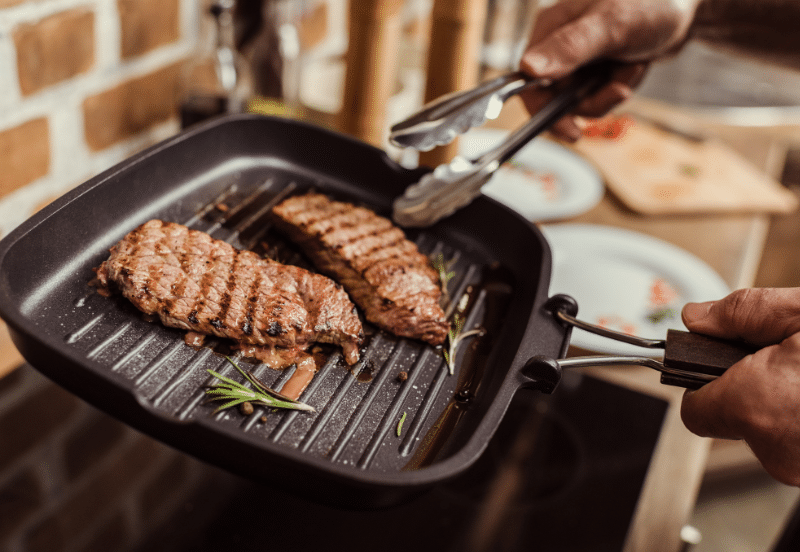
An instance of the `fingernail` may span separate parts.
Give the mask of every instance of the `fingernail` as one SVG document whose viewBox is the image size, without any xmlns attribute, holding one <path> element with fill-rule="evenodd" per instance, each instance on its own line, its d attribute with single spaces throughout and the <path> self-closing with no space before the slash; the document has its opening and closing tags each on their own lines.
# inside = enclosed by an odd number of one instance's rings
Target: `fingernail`
<svg viewBox="0 0 800 552">
<path fill-rule="evenodd" d="M 714 301 L 708 301 L 710 302 L 696 303 L 688 303 L 683 307 L 682 314 L 684 322 L 689 323 L 695 323 L 699 322 L 707 316 Z"/>
<path fill-rule="evenodd" d="M 550 60 L 546 57 L 542 55 L 537 53 L 533 53 L 526 56 L 525 61 L 529 69 L 533 74 L 538 75 L 545 73 L 547 69 L 550 64 Z"/>
<path fill-rule="evenodd" d="M 580 127 L 574 124 L 570 125 L 565 125 L 564 132 L 565 136 L 568 140 L 572 142 L 576 142 L 580 139 L 582 135 L 582 131 Z"/>
</svg>

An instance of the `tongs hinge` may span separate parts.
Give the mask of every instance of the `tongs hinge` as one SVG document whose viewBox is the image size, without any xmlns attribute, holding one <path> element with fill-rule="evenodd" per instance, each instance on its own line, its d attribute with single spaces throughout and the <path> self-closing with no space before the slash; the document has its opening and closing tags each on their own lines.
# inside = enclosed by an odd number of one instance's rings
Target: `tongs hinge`
<svg viewBox="0 0 800 552">
<path fill-rule="evenodd" d="M 398 224 L 408 227 L 422 227 L 431 225 L 469 203 L 479 195 L 482 187 L 502 164 L 507 161 L 532 139 L 569 112 L 583 99 L 608 81 L 615 65 L 609 61 L 604 60 L 591 63 L 578 69 L 566 83 L 554 90 L 554 97 L 531 117 L 529 121 L 508 137 L 506 141 L 472 161 L 457 156 L 451 163 L 440 165 L 407 189 L 406 193 L 395 200 L 393 218 Z M 482 124 L 488 115 L 492 115 L 508 97 L 532 86 L 542 85 L 543 81 L 522 77 L 516 72 L 501 80 L 491 81 L 492 85 L 459 94 L 453 108 L 449 99 L 426 106 L 420 113 L 393 127 L 390 139 L 397 144 L 423 150 L 433 144 L 446 144 L 476 124 Z M 505 84 L 497 89 L 497 82 Z"/>
</svg>

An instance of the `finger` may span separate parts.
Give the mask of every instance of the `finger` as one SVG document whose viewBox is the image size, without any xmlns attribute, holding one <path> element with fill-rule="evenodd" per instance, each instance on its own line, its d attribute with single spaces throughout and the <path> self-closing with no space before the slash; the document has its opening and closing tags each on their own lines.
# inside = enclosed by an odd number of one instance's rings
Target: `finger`
<svg viewBox="0 0 800 552">
<path fill-rule="evenodd" d="M 578 18 L 587 10 L 590 5 L 590 1 L 587 0 L 580 2 L 573 1 L 569 2 L 560 2 L 548 7 L 544 7 L 537 11 L 534 25 L 529 40 L 528 46 L 529 48 L 537 44 L 543 40 L 556 29 Z"/>
<path fill-rule="evenodd" d="M 681 418 L 687 429 L 698 436 L 725 439 L 739 439 L 743 437 L 728 413 L 730 401 L 725 400 L 728 384 L 721 377 L 696 390 L 689 390 L 684 394 L 681 406 Z"/>
<path fill-rule="evenodd" d="M 683 322 L 690 331 L 728 339 L 741 339 L 753 344 L 762 346 L 777 343 L 800 331 L 800 288 L 758 288 L 738 290 L 720 300 L 703 303 L 689 303 L 685 305 L 682 312 Z"/>
<path fill-rule="evenodd" d="M 573 21 L 565 23 L 531 47 L 525 51 L 520 61 L 520 70 L 534 76 L 558 79 L 572 72 L 578 67 L 606 53 L 610 47 L 608 34 L 599 14 L 590 12 Z"/>
<path fill-rule="evenodd" d="M 554 123 L 549 130 L 556 138 L 570 142 L 575 142 L 581 137 L 582 131 L 582 126 L 578 118 L 571 115 L 567 115 Z M 552 92 L 548 90 L 530 90 L 519 95 L 527 111 L 532 114 L 537 113 L 553 96 Z"/>
<path fill-rule="evenodd" d="M 573 143 L 577 141 L 582 135 L 582 128 L 583 126 L 579 118 L 572 116 L 567 116 L 562 118 L 558 121 L 549 129 L 551 134 L 558 139 Z"/>
<path fill-rule="evenodd" d="M 580 102 L 574 111 L 575 114 L 587 117 L 600 117 L 606 114 L 612 109 L 632 96 L 633 92 L 631 88 L 624 84 L 615 82 L 603 87 L 596 93 Z"/>
</svg>

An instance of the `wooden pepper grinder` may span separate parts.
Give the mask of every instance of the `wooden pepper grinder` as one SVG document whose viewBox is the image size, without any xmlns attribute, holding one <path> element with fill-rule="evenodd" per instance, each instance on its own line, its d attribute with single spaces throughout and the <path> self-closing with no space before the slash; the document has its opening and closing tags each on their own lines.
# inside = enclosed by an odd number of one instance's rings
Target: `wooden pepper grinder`
<svg viewBox="0 0 800 552">
<path fill-rule="evenodd" d="M 471 88 L 478 84 L 480 61 L 480 55 L 489 0 L 434 0 L 432 11 L 432 21 L 430 43 L 428 53 L 425 103 L 451 92 Z M 457 140 L 449 144 L 420 154 L 420 164 L 432 167 L 449 162 L 457 152 Z"/>
<path fill-rule="evenodd" d="M 405 0 L 349 0 L 349 44 L 346 59 L 346 72 L 342 111 L 339 118 L 339 128 L 343 131 L 378 147 L 383 146 L 386 132 L 387 103 L 393 91 L 396 75 L 398 45 L 401 39 L 402 27 L 401 10 Z"/>
</svg>

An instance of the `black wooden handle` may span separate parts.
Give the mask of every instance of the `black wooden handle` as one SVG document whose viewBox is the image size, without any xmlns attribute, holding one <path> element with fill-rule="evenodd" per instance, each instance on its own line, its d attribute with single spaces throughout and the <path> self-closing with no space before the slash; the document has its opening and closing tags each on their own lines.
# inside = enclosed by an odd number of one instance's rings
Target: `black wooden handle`
<svg viewBox="0 0 800 552">
<path fill-rule="evenodd" d="M 685 332 L 677 330 L 668 330 L 665 347 L 664 362 L 665 367 L 678 369 L 688 372 L 716 376 L 720 376 L 731 366 L 746 356 L 756 351 L 758 347 L 741 342 L 724 340 L 695 333 Z M 662 383 L 690 388 L 697 388 L 703 385 L 703 381 L 691 378 L 663 374 L 661 379 Z"/>
</svg>

